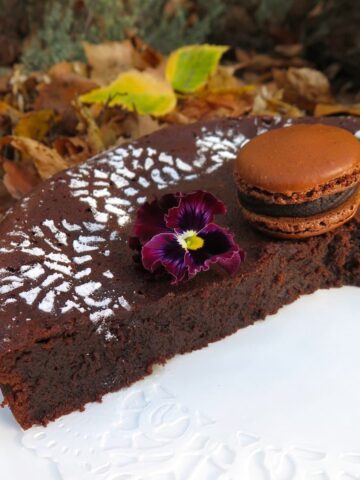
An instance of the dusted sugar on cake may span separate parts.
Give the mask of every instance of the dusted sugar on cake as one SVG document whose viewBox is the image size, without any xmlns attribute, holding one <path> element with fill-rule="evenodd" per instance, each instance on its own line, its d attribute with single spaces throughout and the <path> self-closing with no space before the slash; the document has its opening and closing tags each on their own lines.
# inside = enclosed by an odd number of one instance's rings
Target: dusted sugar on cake
<svg viewBox="0 0 360 480">
<path fill-rule="evenodd" d="M 243 219 L 238 207 L 236 187 L 233 178 L 233 162 L 239 149 L 250 139 L 268 130 L 295 122 L 278 118 L 258 117 L 220 120 L 161 130 L 139 140 L 104 153 L 80 166 L 57 175 L 19 203 L 0 225 L 0 384 L 5 400 L 22 427 L 27 428 L 34 424 L 44 424 L 62 415 L 83 407 L 85 403 L 101 399 L 104 394 L 130 384 L 151 372 L 152 366 L 177 354 L 200 348 L 262 318 L 306 293 L 343 284 L 360 285 L 360 255 L 359 212 L 354 220 L 332 233 L 302 241 L 274 240 L 254 231 Z M 229 277 L 214 269 L 176 287 L 172 286 L 166 276 L 155 277 L 133 261 L 134 252 L 127 245 L 136 211 L 145 201 L 169 192 L 189 192 L 199 189 L 213 193 L 228 206 L 228 214 L 218 221 L 233 232 L 237 242 L 248 254 L 236 277 Z M 317 120 L 342 127 L 359 136 L 360 118 Z"/>
</svg>

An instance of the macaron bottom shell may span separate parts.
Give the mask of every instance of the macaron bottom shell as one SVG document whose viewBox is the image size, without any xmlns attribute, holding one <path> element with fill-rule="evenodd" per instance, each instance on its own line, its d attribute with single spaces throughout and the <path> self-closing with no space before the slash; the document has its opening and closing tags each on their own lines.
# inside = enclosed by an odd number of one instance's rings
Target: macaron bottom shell
<svg viewBox="0 0 360 480">
<path fill-rule="evenodd" d="M 255 213 L 247 209 L 239 202 L 242 213 L 246 220 L 253 225 L 256 229 L 273 237 L 285 239 L 302 239 L 323 234 L 339 227 L 350 220 L 356 213 L 360 205 L 360 185 L 349 198 L 345 202 L 330 210 L 316 215 L 304 217 L 274 217 Z"/>
</svg>

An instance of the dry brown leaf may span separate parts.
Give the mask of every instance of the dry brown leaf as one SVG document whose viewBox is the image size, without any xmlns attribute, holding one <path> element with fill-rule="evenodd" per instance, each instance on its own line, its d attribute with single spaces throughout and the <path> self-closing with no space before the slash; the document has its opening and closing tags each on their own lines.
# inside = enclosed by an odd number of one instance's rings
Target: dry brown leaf
<svg viewBox="0 0 360 480">
<path fill-rule="evenodd" d="M 40 182 L 40 178 L 35 175 L 22 165 L 18 165 L 13 162 L 8 160 L 4 160 L 2 165 L 5 173 L 4 175 L 3 182 L 7 190 L 12 197 L 16 199 L 20 199 L 24 195 L 28 193 Z"/>
<path fill-rule="evenodd" d="M 268 87 L 264 86 L 259 89 L 259 93 L 255 96 L 254 101 L 253 108 L 250 114 L 257 115 L 282 115 L 296 118 L 304 115 L 304 112 L 300 110 L 295 106 L 286 102 L 282 100 L 283 92 L 279 90 L 273 93 Z"/>
<path fill-rule="evenodd" d="M 125 119 L 130 113 L 117 106 L 113 107 L 105 106 L 97 104 L 94 104 L 87 107 L 99 130 L 101 138 L 105 148 L 109 147 L 117 142 L 117 138 L 123 135 L 123 127 L 122 125 Z M 82 120 L 81 124 L 83 132 L 86 132 L 86 126 Z"/>
<path fill-rule="evenodd" d="M 238 69 L 249 69 L 253 71 L 260 72 L 271 69 L 271 68 L 280 67 L 284 65 L 284 60 L 276 58 L 266 54 L 254 54 L 246 52 L 241 49 L 237 48 L 236 51 L 236 57 L 238 61 Z"/>
<path fill-rule="evenodd" d="M 53 78 L 66 75 L 73 74 L 79 75 L 83 77 L 87 77 L 87 67 L 85 63 L 79 62 L 71 62 L 63 61 L 65 62 L 60 62 L 54 65 L 48 70 L 47 74 Z"/>
<path fill-rule="evenodd" d="M 252 107 L 253 103 L 253 99 L 250 97 L 242 97 L 233 93 L 215 94 L 211 93 L 205 97 L 208 104 L 215 110 L 226 109 L 228 115 L 230 112 L 232 116 L 242 115 L 250 111 Z M 222 114 L 217 116 L 223 116 Z"/>
<path fill-rule="evenodd" d="M 14 124 L 19 121 L 20 118 L 22 117 L 23 113 L 14 108 L 6 102 L 2 101 L 0 101 L 0 116 L 7 116 L 11 120 L 12 124 Z"/>
<path fill-rule="evenodd" d="M 135 34 L 130 36 L 130 40 L 136 53 L 135 58 L 134 56 L 135 61 L 134 66 L 141 70 L 149 68 L 156 69 L 159 65 L 163 63 L 164 59 L 162 55 L 157 51 L 149 45 L 142 40 L 139 36 Z"/>
<path fill-rule="evenodd" d="M 0 139 L 2 136 L 9 135 L 12 133 L 12 123 L 8 116 L 0 115 Z"/>
<path fill-rule="evenodd" d="M 92 153 L 88 145 L 85 140 L 79 137 L 59 137 L 54 141 L 53 146 L 59 154 L 66 162 L 70 166 L 83 162 L 91 157 Z"/>
<path fill-rule="evenodd" d="M 105 149 L 105 146 L 102 137 L 101 132 L 92 114 L 90 109 L 81 104 L 79 101 L 74 101 L 73 104 L 82 125 L 82 130 L 86 133 L 87 137 L 87 142 L 89 146 L 90 150 L 93 155 L 99 153 Z"/>
<path fill-rule="evenodd" d="M 289 82 L 299 95 L 311 101 L 318 101 L 322 99 L 327 99 L 331 98 L 329 81 L 326 76 L 319 71 L 308 68 L 289 68 L 288 70 L 287 77 Z"/>
<path fill-rule="evenodd" d="M 138 115 L 133 112 L 119 112 L 110 116 L 103 124 L 101 128 L 101 133 L 107 148 L 113 145 L 119 145 L 130 138 L 133 139 L 152 133 L 162 127 L 159 121 L 148 115 Z"/>
<path fill-rule="evenodd" d="M 238 70 L 243 70 L 247 72 L 251 71 L 261 73 L 270 71 L 275 68 L 284 68 L 292 66 L 297 67 L 305 67 L 307 64 L 306 60 L 298 56 L 285 55 L 286 48 L 281 52 L 282 57 L 269 55 L 270 54 L 263 54 L 246 51 L 240 48 L 236 48 L 235 52 L 236 58 L 238 62 L 237 67 Z M 298 47 L 292 46 L 293 50 Z M 289 47 L 288 54 L 291 50 Z"/>
<path fill-rule="evenodd" d="M 13 132 L 13 134 L 17 136 L 31 138 L 35 140 L 42 141 L 45 137 L 49 131 L 59 119 L 59 117 L 53 111 L 49 110 L 41 110 L 29 112 L 23 115 L 15 126 Z"/>
<path fill-rule="evenodd" d="M 40 85 L 49 83 L 50 79 L 46 73 L 42 72 L 33 72 L 28 74 L 24 72 L 22 65 L 16 65 L 13 69 L 12 75 L 9 81 L 9 90 L 7 95 L 7 99 L 11 105 L 21 111 L 21 112 L 28 111 L 33 108 L 34 101 L 37 94 L 37 90 Z"/>
<path fill-rule="evenodd" d="M 196 96 L 189 97 L 184 99 L 179 105 L 175 111 L 175 115 L 172 115 L 173 111 L 167 116 L 165 117 L 166 121 L 170 122 L 174 119 L 183 119 L 184 123 L 190 123 L 197 120 L 201 118 L 208 118 L 214 108 L 207 102 L 205 98 Z M 176 111 L 182 115 L 181 117 L 176 116 Z"/>
<path fill-rule="evenodd" d="M 317 104 L 314 111 L 314 116 L 318 117 L 319 116 L 324 116 L 344 114 L 360 116 L 360 104 L 347 105 L 337 104 Z"/>
<path fill-rule="evenodd" d="M 162 62 L 162 56 L 135 35 L 129 39 L 119 42 L 107 42 L 95 45 L 85 42 L 83 44 L 88 63 L 91 69 L 91 78 L 100 85 L 107 85 L 116 79 L 122 73 L 135 68 L 139 70 L 144 70 L 148 68 L 156 68 Z"/>
<path fill-rule="evenodd" d="M 179 110 L 176 110 L 165 116 L 164 120 L 169 124 L 184 125 L 188 124 L 192 122 L 192 119 L 187 116 L 184 114 Z"/>
<path fill-rule="evenodd" d="M 285 101 L 296 105 L 303 109 L 312 110 L 317 103 L 328 103 L 332 101 L 332 97 L 330 91 L 330 85 L 326 76 L 320 72 L 316 70 L 308 68 L 296 68 L 292 67 L 285 71 L 274 70 L 274 78 L 279 88 L 284 89 L 284 99 Z"/>
<path fill-rule="evenodd" d="M 11 69 L 10 71 L 0 76 L 0 93 L 2 93 L 3 94 L 8 92 L 9 90 L 9 81 L 11 77 Z"/>
<path fill-rule="evenodd" d="M 97 87 L 99 85 L 91 80 L 75 74 L 69 73 L 55 76 L 54 75 L 49 83 L 43 83 L 39 88 L 39 94 L 34 104 L 34 109 L 51 109 L 58 113 L 62 113 L 67 110 L 72 100 L 85 93 Z"/>
<path fill-rule="evenodd" d="M 6 145 L 10 145 L 15 149 L 19 151 L 24 155 L 32 160 L 40 176 L 43 180 L 48 178 L 60 171 L 66 169 L 68 166 L 63 158 L 58 153 L 56 150 L 48 147 L 35 140 L 23 137 L 11 136 L 0 138 L 0 149 Z"/>
<path fill-rule="evenodd" d="M 103 122 L 100 128 L 101 135 L 105 148 L 108 148 L 113 145 L 117 144 L 119 138 L 126 137 L 135 138 L 134 134 L 135 130 L 135 121 L 134 126 L 129 133 L 126 119 L 127 115 L 122 112 L 118 114 L 114 113 L 108 116 L 107 120 Z"/>
<path fill-rule="evenodd" d="M 180 100 L 175 111 L 166 116 L 164 119 L 170 123 L 179 123 L 184 124 L 202 119 L 219 118 L 219 117 L 244 115 L 251 110 L 253 103 L 253 99 L 257 89 L 255 85 L 245 85 L 238 79 L 233 74 L 237 66 L 224 67 L 220 66 L 217 70 L 215 74 L 211 76 L 206 86 L 194 95 L 184 95 Z"/>
<path fill-rule="evenodd" d="M 279 67 L 283 65 L 284 64 L 284 60 L 283 59 L 275 58 L 269 55 L 265 54 L 255 54 L 251 59 L 249 63 L 245 66 L 252 69 L 252 70 L 260 72 L 266 70 L 268 70 L 275 67 Z"/>
<path fill-rule="evenodd" d="M 91 78 L 100 85 L 106 85 L 112 82 L 119 74 L 132 68 L 134 68 L 134 48 L 129 39 L 122 42 L 106 42 L 101 44 L 95 45 L 85 42 L 83 44 L 88 63 L 91 69 Z"/>
<path fill-rule="evenodd" d="M 235 50 L 235 55 L 236 59 L 239 63 L 238 64 L 238 68 L 251 62 L 252 55 L 249 51 L 239 47 L 238 46 Z"/>
<path fill-rule="evenodd" d="M 77 122 L 77 116 L 72 106 L 71 102 L 80 95 L 92 90 L 98 86 L 95 82 L 75 74 L 70 73 L 66 75 L 60 75 L 53 77 L 49 83 L 43 83 L 39 88 L 39 94 L 34 103 L 33 108 L 36 110 L 51 110 L 62 116 L 61 124 L 63 132 L 71 135 L 75 133 Z"/>
<path fill-rule="evenodd" d="M 18 75 L 16 80 L 15 89 L 13 83 L 14 79 L 13 76 L 10 82 L 12 93 L 8 93 L 7 99 L 11 105 L 17 108 L 23 112 L 33 110 L 33 104 L 37 95 L 39 85 L 44 83 L 48 83 L 50 80 L 49 76 L 45 73 L 41 72 L 33 72 L 26 75 Z M 15 95 L 15 90 L 18 92 Z"/>
<path fill-rule="evenodd" d="M 233 75 L 234 71 L 234 67 L 224 67 L 220 66 L 217 70 L 214 75 L 211 76 L 207 83 L 205 92 L 209 92 L 217 94 L 230 93 L 235 93 L 239 95 L 245 95 L 254 92 L 257 88 L 253 85 L 245 85 L 237 78 Z"/>
<path fill-rule="evenodd" d="M 291 58 L 303 54 L 304 48 L 302 44 L 298 43 L 294 44 L 284 45 L 277 45 L 274 49 L 276 52 L 286 57 Z"/>
<path fill-rule="evenodd" d="M 242 115 L 250 111 L 252 107 L 253 101 L 253 97 L 240 96 L 233 93 L 219 94 L 209 93 L 200 95 L 188 96 L 182 99 L 177 106 L 176 110 L 164 117 L 165 121 L 169 123 L 182 124 L 187 124 L 202 119 L 208 119 L 221 117 Z"/>
<path fill-rule="evenodd" d="M 140 115 L 142 116 L 138 116 L 138 123 L 136 135 L 136 138 L 146 135 L 150 134 L 159 129 L 163 127 L 162 126 L 158 120 L 154 118 L 149 115 Z"/>
<path fill-rule="evenodd" d="M 23 73 L 21 65 L 15 65 L 13 70 L 12 75 L 9 81 L 10 88 L 13 100 L 13 105 L 15 105 L 18 110 L 23 111 L 25 107 L 24 84 L 27 78 L 27 76 Z"/>
</svg>

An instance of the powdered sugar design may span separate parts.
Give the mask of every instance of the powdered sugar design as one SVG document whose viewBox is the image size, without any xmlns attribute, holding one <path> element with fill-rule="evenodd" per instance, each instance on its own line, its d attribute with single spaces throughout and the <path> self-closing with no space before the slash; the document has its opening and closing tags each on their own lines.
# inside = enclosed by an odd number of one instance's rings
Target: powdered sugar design
<svg viewBox="0 0 360 480">
<path fill-rule="evenodd" d="M 104 276 L 111 279 L 115 277 L 114 276 L 113 274 L 110 270 L 106 270 L 108 271 L 103 272 L 103 276 Z"/>
<path fill-rule="evenodd" d="M 30 230 L 19 226 L 7 235 L 0 247 L 0 254 L 7 255 L 18 252 L 26 256 L 26 261 L 19 271 L 13 272 L 4 269 L 0 271 L 0 309 L 3 314 L 18 301 L 37 309 L 43 314 L 54 315 L 77 312 L 86 313 L 91 321 L 96 323 L 99 331 L 109 340 L 111 335 L 103 323 L 121 309 L 126 312 L 131 311 L 132 298 L 122 295 L 116 295 L 109 280 L 115 278 L 105 259 L 110 256 L 112 242 L 125 242 L 127 237 L 122 238 L 114 228 L 114 221 L 119 231 L 128 224 L 137 208 L 147 200 L 149 187 L 161 190 L 174 186 L 181 181 L 192 180 L 205 173 L 215 172 L 223 163 L 235 158 L 237 151 L 248 139 L 232 130 L 226 132 L 215 129 L 211 130 L 203 128 L 195 143 L 197 152 L 191 163 L 168 152 L 161 152 L 151 147 L 142 148 L 134 144 L 118 148 L 97 159 L 89 161 L 77 169 L 66 172 L 61 182 L 67 182 L 73 199 L 73 207 L 76 212 L 85 209 L 89 212 L 89 218 L 82 222 L 74 222 L 74 217 L 65 213 L 61 221 L 47 218 L 39 225 L 31 225 L 32 235 L 23 232 Z M 94 261 L 97 265 L 97 273 L 91 268 Z M 54 190 L 56 185 L 54 180 L 49 186 Z"/>
</svg>

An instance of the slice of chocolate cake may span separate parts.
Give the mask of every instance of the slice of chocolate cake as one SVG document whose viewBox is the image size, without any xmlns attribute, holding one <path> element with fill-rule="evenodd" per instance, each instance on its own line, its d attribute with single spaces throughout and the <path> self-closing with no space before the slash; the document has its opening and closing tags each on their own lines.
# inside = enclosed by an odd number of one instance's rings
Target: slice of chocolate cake
<svg viewBox="0 0 360 480">
<path fill-rule="evenodd" d="M 198 349 L 270 314 L 304 294 L 320 289 L 344 285 L 360 285 L 360 215 L 334 232 L 300 241 L 274 240 L 254 231 L 241 217 L 233 174 L 233 161 L 239 148 L 249 139 L 270 129 L 293 123 L 279 118 L 242 118 L 215 121 L 165 129 L 132 143 L 107 152 L 79 167 L 60 174 L 43 185 L 17 205 L 0 226 L 0 384 L 6 402 L 23 428 L 46 423 L 62 415 L 83 407 L 86 402 L 100 400 L 105 393 L 119 389 L 150 373 L 154 363 L 163 362 L 176 354 Z M 153 276 L 134 261 L 128 242 L 137 208 L 146 200 L 167 192 L 188 192 L 198 189 L 209 191 L 226 204 L 229 213 L 218 220 L 233 232 L 238 243 L 248 254 L 235 277 L 230 277 L 214 269 L 173 287 L 166 276 Z M 360 118 L 317 120 L 339 126 L 359 135 Z M 302 123 L 316 121 L 300 119 Z"/>
</svg>

